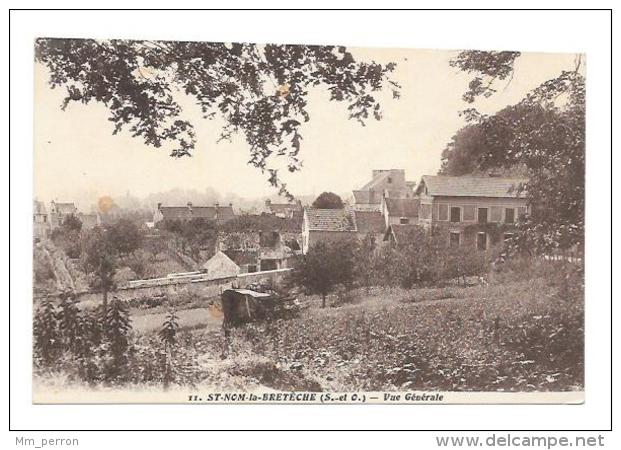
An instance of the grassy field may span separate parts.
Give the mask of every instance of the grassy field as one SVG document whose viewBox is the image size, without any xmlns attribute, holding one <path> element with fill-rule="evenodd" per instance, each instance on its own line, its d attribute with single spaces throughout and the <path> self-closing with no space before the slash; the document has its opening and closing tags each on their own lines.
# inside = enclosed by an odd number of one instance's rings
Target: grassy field
<svg viewBox="0 0 621 450">
<path fill-rule="evenodd" d="M 230 339 L 226 342 L 220 329 L 221 313 L 214 307 L 189 309 L 178 312 L 181 330 L 173 357 L 174 385 L 210 386 L 219 390 L 250 390 L 261 387 L 283 390 L 347 391 L 368 390 L 521 391 L 563 391 L 584 389 L 583 302 L 581 289 L 567 290 L 546 275 L 530 279 L 514 280 L 507 277 L 496 283 L 464 287 L 455 286 L 407 290 L 396 288 L 357 289 L 344 295 L 331 296 L 325 309 L 320 308 L 320 299 L 313 297 L 301 299 L 307 307 L 295 318 L 246 325 L 234 330 Z M 130 369 L 133 389 L 143 385 L 151 390 L 161 384 L 162 345 L 155 334 L 166 314 L 158 310 L 133 312 L 132 317 L 135 340 L 135 350 Z"/>
<path fill-rule="evenodd" d="M 312 308 L 296 319 L 248 326 L 237 331 L 235 337 L 238 346 L 253 354 L 265 356 L 283 370 L 298 371 L 321 385 L 322 389 L 341 390 L 439 389 L 453 391 L 494 391 L 575 390 L 583 387 L 583 303 L 575 304 L 558 296 L 555 288 L 546 285 L 543 280 L 466 288 L 429 289 L 424 292 L 394 290 L 386 294 L 376 290 L 368 294 L 362 291 L 350 296 L 355 303 L 325 310 Z"/>
</svg>

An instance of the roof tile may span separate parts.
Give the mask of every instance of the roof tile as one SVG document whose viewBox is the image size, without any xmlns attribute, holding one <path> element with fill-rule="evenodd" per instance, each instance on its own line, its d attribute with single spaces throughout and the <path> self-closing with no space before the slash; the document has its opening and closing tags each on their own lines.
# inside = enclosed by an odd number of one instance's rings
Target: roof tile
<svg viewBox="0 0 621 450">
<path fill-rule="evenodd" d="M 306 214 L 308 221 L 309 230 L 316 231 L 356 231 L 355 220 L 353 216 L 353 212 L 343 209 L 324 209 L 306 208 Z"/>
<path fill-rule="evenodd" d="M 464 176 L 460 177 L 442 176 L 436 176 L 424 175 L 419 189 L 424 184 L 427 188 L 428 194 L 432 196 L 450 196 L 473 197 L 508 197 L 525 198 L 527 192 L 519 188 L 529 180 L 522 178 L 479 177 Z"/>
</svg>

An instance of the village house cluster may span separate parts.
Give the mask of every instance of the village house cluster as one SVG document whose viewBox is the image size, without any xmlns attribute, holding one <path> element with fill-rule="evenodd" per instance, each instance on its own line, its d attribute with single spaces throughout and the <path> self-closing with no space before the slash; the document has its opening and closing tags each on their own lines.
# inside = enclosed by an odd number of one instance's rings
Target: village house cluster
<svg viewBox="0 0 621 450">
<path fill-rule="evenodd" d="M 361 239 L 370 236 L 377 245 L 403 246 L 409 244 L 417 227 L 445 232 L 448 246 L 466 246 L 484 252 L 493 245 L 511 236 L 517 220 L 529 210 L 524 186 L 527 179 L 490 176 L 436 176 L 424 175 L 418 183 L 406 180 L 404 169 L 372 170 L 371 180 L 361 188 L 353 191 L 353 201 L 339 209 L 320 209 L 304 205 L 299 201 L 288 203 L 275 203 L 266 199 L 263 214 L 272 216 L 287 224 L 288 228 L 219 232 L 213 256 L 200 266 L 196 275 L 210 279 L 230 277 L 248 273 L 271 271 L 292 268 L 294 258 L 307 253 L 311 247 L 319 242 L 332 242 L 345 239 Z M 238 217 L 232 204 L 194 205 L 189 201 L 185 206 L 165 206 L 159 203 L 153 215 L 153 222 L 147 222 L 151 227 L 173 222 L 186 222 L 197 218 L 221 226 Z M 45 238 L 70 215 L 77 217 L 85 230 L 102 223 L 100 215 L 81 213 L 73 203 L 51 202 L 49 212 L 42 202 L 34 201 L 34 234 L 36 238 Z"/>
<path fill-rule="evenodd" d="M 406 180 L 404 169 L 373 170 L 371 181 L 360 189 L 353 191 L 354 202 L 351 206 L 336 210 L 305 208 L 302 235 L 302 247 L 304 254 L 319 241 L 327 242 L 352 237 L 359 238 L 371 234 L 379 241 L 398 246 L 407 244 L 413 227 L 421 226 L 427 229 L 434 227 L 445 232 L 448 244 L 455 247 L 465 245 L 484 251 L 499 240 L 509 238 L 518 219 L 529 211 L 524 187 L 527 180 L 519 178 L 504 178 L 493 176 L 435 176 L 425 175 L 418 184 Z"/>
<path fill-rule="evenodd" d="M 51 201 L 49 212 L 43 201 L 34 200 L 33 213 L 33 229 L 34 237 L 38 239 L 45 239 L 55 229 L 61 226 L 68 216 L 73 216 L 80 220 L 83 229 L 89 229 L 101 224 L 101 219 L 98 213 L 86 213 L 80 212 L 73 202 L 66 203 Z"/>
</svg>

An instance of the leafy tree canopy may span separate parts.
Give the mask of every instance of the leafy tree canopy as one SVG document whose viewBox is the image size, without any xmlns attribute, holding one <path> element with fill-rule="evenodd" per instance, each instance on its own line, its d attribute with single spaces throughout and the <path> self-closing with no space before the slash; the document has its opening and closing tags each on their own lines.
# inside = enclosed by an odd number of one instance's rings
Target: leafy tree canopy
<svg viewBox="0 0 621 450">
<path fill-rule="evenodd" d="M 344 203 L 342 199 L 337 194 L 330 192 L 324 192 L 316 198 L 312 204 L 312 208 L 325 209 L 340 209 L 344 208 Z"/>
<path fill-rule="evenodd" d="M 82 228 L 82 222 L 77 216 L 73 214 L 69 214 L 62 220 L 62 224 L 61 226 L 64 231 L 71 232 L 79 233 Z"/>
<path fill-rule="evenodd" d="M 134 252 L 141 247 L 143 240 L 143 235 L 136 223 L 129 219 L 125 218 L 120 218 L 115 224 L 108 227 L 108 232 L 110 240 L 113 244 L 117 252 L 122 255 L 126 255 Z"/>
<path fill-rule="evenodd" d="M 294 269 L 291 276 L 291 281 L 295 284 L 302 286 L 308 294 L 319 294 L 322 298 L 322 307 L 325 307 L 326 297 L 338 284 L 349 286 L 354 280 L 354 261 L 355 243 L 348 241 L 338 241 L 328 244 L 319 242 L 311 247 L 307 254 L 303 256 Z"/>
<path fill-rule="evenodd" d="M 370 117 L 381 119 L 381 107 L 374 95 L 387 86 L 398 98 L 400 86 L 388 78 L 396 65 L 357 61 L 345 47 L 327 46 L 235 44 L 193 42 L 72 39 L 56 39 L 44 38 L 36 41 L 36 60 L 49 68 L 51 88 L 64 87 L 67 93 L 62 109 L 72 102 L 87 103 L 102 102 L 108 109 L 115 134 L 125 129 L 151 146 L 160 147 L 169 142 L 173 158 L 190 155 L 196 144 L 194 124 L 184 118 L 178 100 L 180 94 L 190 96 L 201 109 L 205 120 L 218 116 L 225 120 L 220 139 L 231 139 L 234 134 L 241 134 L 248 144 L 250 153 L 249 163 L 268 174 L 270 183 L 280 189 L 281 194 L 291 196 L 270 163 L 273 156 L 286 156 L 289 172 L 300 170 L 301 124 L 310 120 L 307 107 L 309 88 L 320 87 L 330 92 L 330 100 L 346 102 L 350 118 L 363 124 Z"/>
<path fill-rule="evenodd" d="M 531 214 L 522 225 L 521 243 L 525 246 L 544 251 L 553 248 L 566 248 L 577 244 L 582 246 L 584 239 L 584 181 L 585 159 L 585 80 L 580 71 L 581 56 L 577 56 L 574 67 L 543 83 L 528 94 L 518 103 L 491 115 L 483 115 L 473 108 L 463 111 L 469 123 L 454 136 L 444 152 L 441 173 L 460 175 L 498 169 L 515 174 L 526 174 L 529 180 L 525 188 L 531 207 Z M 490 90 L 482 89 L 471 83 L 464 99 L 469 102 L 480 95 L 487 96 L 494 92 L 492 87 L 494 80 L 506 78 L 513 75 L 513 63 L 520 53 L 464 51 L 451 64 L 476 75 L 475 80 L 486 76 Z"/>
</svg>

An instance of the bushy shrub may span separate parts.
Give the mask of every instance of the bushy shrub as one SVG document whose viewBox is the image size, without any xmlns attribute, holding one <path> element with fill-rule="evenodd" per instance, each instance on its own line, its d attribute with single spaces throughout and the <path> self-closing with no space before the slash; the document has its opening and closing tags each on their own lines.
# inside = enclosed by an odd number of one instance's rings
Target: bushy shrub
<svg viewBox="0 0 621 450">
<path fill-rule="evenodd" d="M 52 363 L 61 351 L 61 341 L 58 327 L 57 310 L 51 298 L 47 297 L 42 300 L 38 308 L 34 311 L 33 330 L 33 337 L 35 364 L 39 361 L 44 365 L 48 365 Z"/>
<path fill-rule="evenodd" d="M 374 248 L 364 241 L 359 245 L 356 258 L 358 263 L 356 273 L 358 284 L 362 286 L 378 285 L 399 286 L 409 289 L 413 287 L 441 285 L 455 279 L 460 283 L 465 284 L 466 277 L 481 276 L 487 273 L 495 253 L 477 251 L 467 246 L 452 248 L 447 245 L 447 240 L 441 233 L 435 232 L 431 233 L 421 227 L 414 227 L 409 231 L 408 242 L 398 246 L 385 246 L 378 249 Z"/>
<path fill-rule="evenodd" d="M 131 330 L 129 311 L 124 303 L 115 297 L 110 304 L 104 320 L 104 334 L 108 348 L 108 352 L 110 359 L 107 369 L 107 375 L 111 378 L 117 378 L 122 376 L 127 365 L 128 350 L 130 345 L 130 341 L 129 337 Z"/>
<path fill-rule="evenodd" d="M 127 380 L 128 374 L 128 361 L 131 351 L 131 326 L 127 309 L 120 300 L 114 299 L 105 313 L 103 307 L 99 306 L 92 310 L 80 310 L 76 305 L 72 296 L 68 294 L 63 294 L 57 307 L 51 298 L 44 299 L 34 315 L 34 349 L 36 370 L 63 371 L 71 378 L 94 383 L 103 381 L 116 382 Z"/>
</svg>

